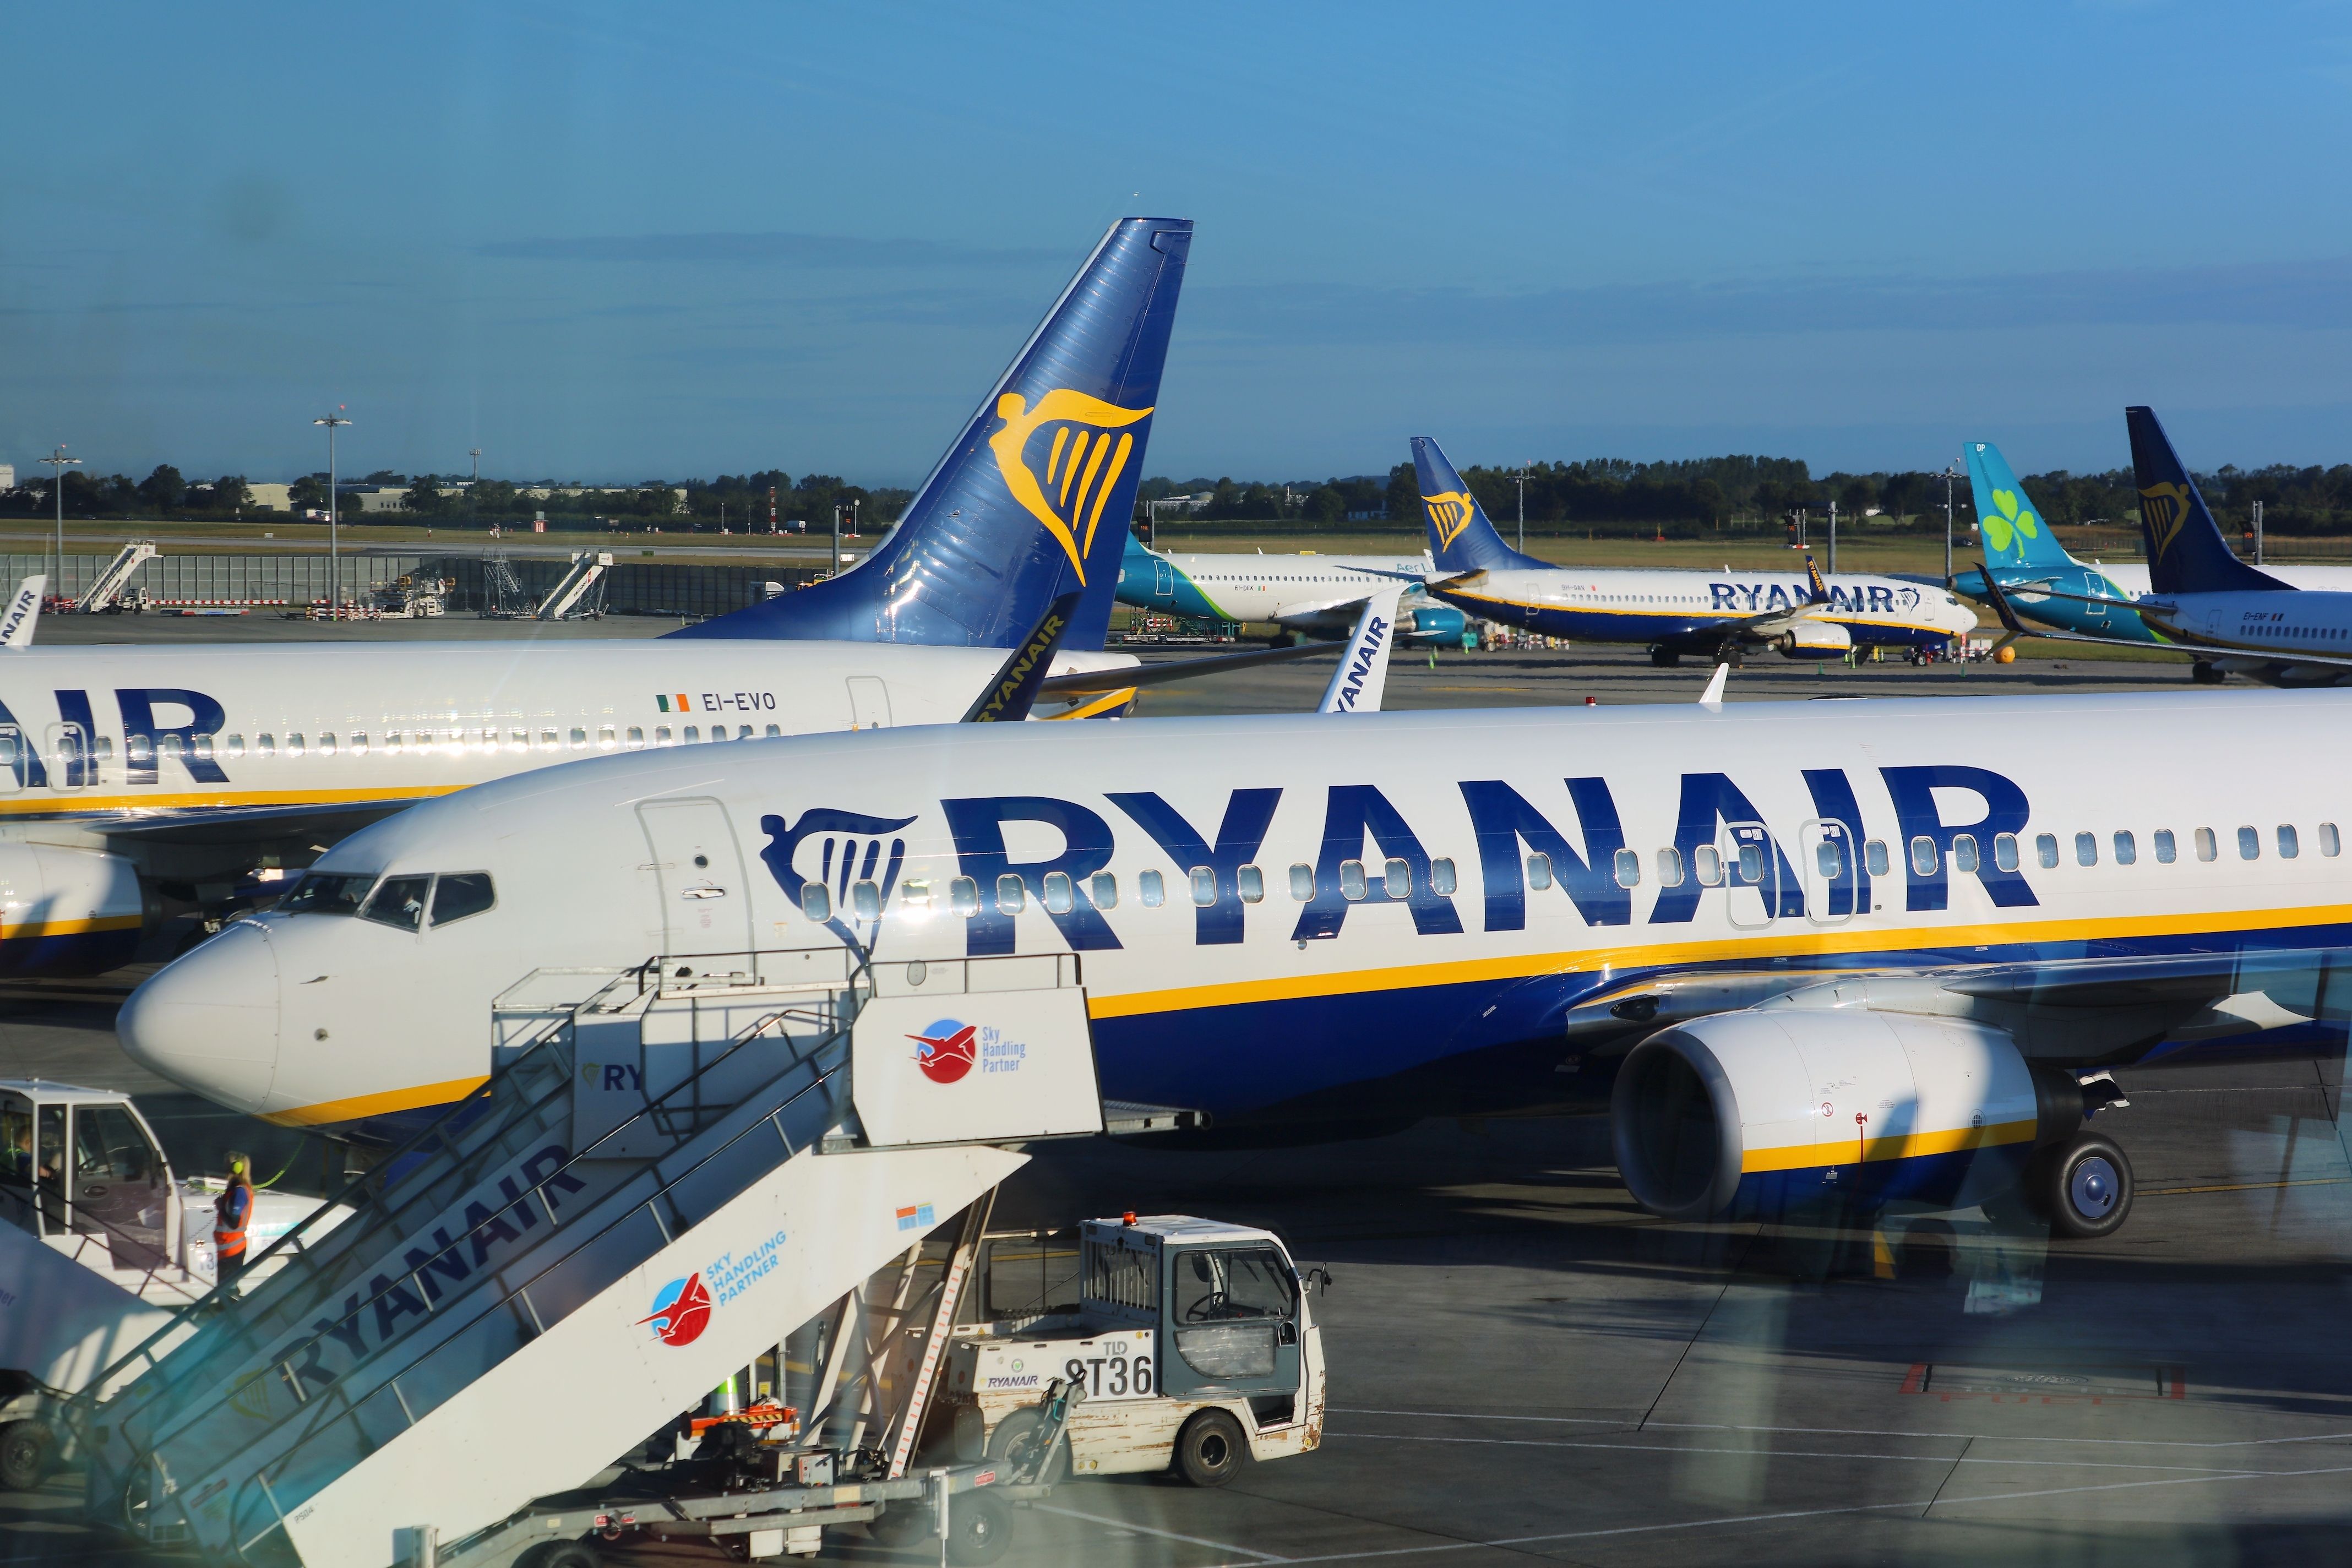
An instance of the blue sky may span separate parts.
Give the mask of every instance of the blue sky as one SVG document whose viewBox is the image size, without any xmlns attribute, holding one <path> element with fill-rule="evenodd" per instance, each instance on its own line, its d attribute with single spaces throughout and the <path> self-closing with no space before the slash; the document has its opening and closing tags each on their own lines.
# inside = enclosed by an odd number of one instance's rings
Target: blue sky
<svg viewBox="0 0 2352 1568">
<path fill-rule="evenodd" d="M 783 467 L 883 485 L 918 480 L 1107 221 L 1130 211 L 1200 223 L 1148 470 L 1280 478 L 1384 470 L 1425 432 L 1462 462 L 1766 451 L 1834 468 L 1942 467 L 1964 438 L 1995 438 L 2021 471 L 2121 466 L 2125 402 L 2154 403 L 2192 464 L 2352 461 L 2352 9 L 2346 5 L 1491 6 L 849 6 L 83 7 L 0 22 L 11 79 L 0 128 L 0 461 L 28 462 L 59 439 L 101 471 L 153 466 L 282 479 L 320 465 L 314 415 L 347 404 L 346 467 L 462 472 L 474 446 L 495 474 L 622 480 Z"/>
</svg>

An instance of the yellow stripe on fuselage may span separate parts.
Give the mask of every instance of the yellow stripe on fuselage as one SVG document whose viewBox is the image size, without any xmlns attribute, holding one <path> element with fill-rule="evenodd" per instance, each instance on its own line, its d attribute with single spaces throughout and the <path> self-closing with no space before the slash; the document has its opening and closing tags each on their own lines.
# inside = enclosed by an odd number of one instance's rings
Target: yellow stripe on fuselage
<svg viewBox="0 0 2352 1568">
<path fill-rule="evenodd" d="M 1889 1135 L 1868 1140 L 1861 1145 L 1863 1162 L 1897 1161 L 2030 1142 L 2036 1135 L 2037 1122 L 2030 1119 L 1985 1127 Z M 1831 1142 L 1745 1151 L 1741 1165 L 1742 1174 L 1806 1169 L 1854 1163 L 1855 1142 Z"/>
<path fill-rule="evenodd" d="M 0 942 L 33 940 L 53 936 L 139 929 L 144 921 L 139 914 L 76 920 L 38 921 L 18 924 L 0 923 Z"/>
<path fill-rule="evenodd" d="M 328 790 L 222 791 L 97 795 L 86 792 L 48 790 L 0 798 L 0 816 L 39 815 L 58 818 L 132 813 L 255 806 L 411 803 L 456 792 L 469 784 L 449 784 L 394 788 Z"/>
<path fill-rule="evenodd" d="M 284 1127 L 307 1127 L 362 1121 L 373 1117 L 450 1105 L 488 1081 L 485 1076 L 384 1091 L 294 1109 L 262 1113 L 260 1119 Z"/>
<path fill-rule="evenodd" d="M 1246 981 L 1089 998 L 1089 1016 L 1099 1020 L 1201 1008 L 1527 978 L 1541 975 L 1760 959 L 1999 946 L 2022 942 L 2095 941 L 2325 925 L 2352 920 L 2352 904 L 2296 909 L 2016 921 L 1967 926 L 1888 929 L 1850 926 L 1787 935 L 1622 946 Z M 1791 974 L 1792 984 L 1815 977 Z"/>
</svg>

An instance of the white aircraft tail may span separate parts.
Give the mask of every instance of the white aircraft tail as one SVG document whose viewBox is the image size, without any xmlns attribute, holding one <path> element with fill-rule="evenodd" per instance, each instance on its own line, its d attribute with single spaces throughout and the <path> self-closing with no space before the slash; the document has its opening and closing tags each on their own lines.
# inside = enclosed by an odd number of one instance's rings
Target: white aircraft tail
<svg viewBox="0 0 2352 1568">
<path fill-rule="evenodd" d="M 1325 713 L 1365 713 L 1378 711 L 1381 705 L 1402 586 L 1376 591 L 1366 602 L 1350 641 L 1325 692 L 1318 711 Z"/>
<path fill-rule="evenodd" d="M 4 616 L 0 616 L 0 647 L 22 647 L 31 646 L 47 580 L 46 574 L 37 574 L 22 580 Z"/>
</svg>

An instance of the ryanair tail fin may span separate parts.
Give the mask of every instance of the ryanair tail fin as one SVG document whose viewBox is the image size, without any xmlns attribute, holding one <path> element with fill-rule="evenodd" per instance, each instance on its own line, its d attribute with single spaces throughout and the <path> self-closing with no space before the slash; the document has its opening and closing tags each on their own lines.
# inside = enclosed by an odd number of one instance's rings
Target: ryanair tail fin
<svg viewBox="0 0 2352 1568">
<path fill-rule="evenodd" d="M 1429 548 L 1435 569 L 1446 572 L 1501 569 L 1549 569 L 1549 563 L 1514 551 L 1501 538 L 1433 437 L 1411 438 L 1419 489 L 1426 517 Z"/>
<path fill-rule="evenodd" d="M 2291 590 L 2290 585 L 2241 562 L 2233 553 L 2151 409 L 2141 405 L 2126 408 L 2151 589 L 2158 594 Z"/>
<path fill-rule="evenodd" d="M 1966 442 L 1963 450 L 1987 563 L 2007 568 L 2064 568 L 2076 563 L 2055 539 L 2047 521 L 2036 512 L 2021 485 L 1996 446 L 1984 442 Z"/>
<path fill-rule="evenodd" d="M 1063 594 L 1079 595 L 1061 645 L 1078 651 L 1101 647 L 1105 638 L 1193 227 L 1190 220 L 1134 217 L 1113 224 L 919 489 L 898 525 L 867 558 L 840 576 L 669 635 L 684 637 L 845 640 L 1018 647 Z"/>
</svg>

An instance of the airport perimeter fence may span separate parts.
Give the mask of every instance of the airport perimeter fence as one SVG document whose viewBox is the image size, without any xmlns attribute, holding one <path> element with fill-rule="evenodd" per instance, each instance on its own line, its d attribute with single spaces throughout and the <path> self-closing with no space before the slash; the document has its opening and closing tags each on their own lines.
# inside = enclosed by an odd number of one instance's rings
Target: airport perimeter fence
<svg viewBox="0 0 2352 1568">
<path fill-rule="evenodd" d="M 419 554 L 351 555 L 333 562 L 318 555 L 162 554 L 144 563 L 130 579 L 158 609 L 244 607 L 296 611 L 331 600 L 339 579 L 344 602 L 365 602 L 403 577 L 454 580 L 444 605 L 453 614 L 498 608 L 494 561 L 479 555 Z M 608 570 L 604 603 L 606 613 L 707 618 L 761 603 L 775 583 L 789 592 L 822 574 L 806 568 L 619 562 Z M 570 569 L 567 561 L 524 557 L 504 563 L 519 589 L 517 607 L 527 610 L 545 597 Z M 62 583 L 50 591 L 77 598 L 102 574 L 112 555 L 68 553 L 63 559 Z M 52 572 L 52 556 L 19 552 L 0 553 L 0 593 L 26 576 Z"/>
</svg>

